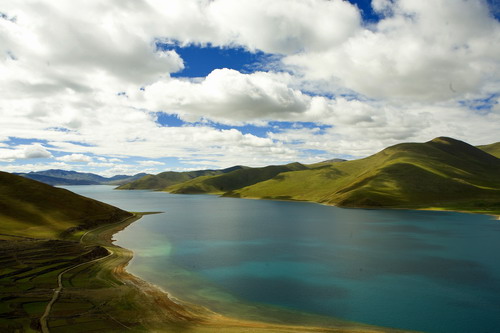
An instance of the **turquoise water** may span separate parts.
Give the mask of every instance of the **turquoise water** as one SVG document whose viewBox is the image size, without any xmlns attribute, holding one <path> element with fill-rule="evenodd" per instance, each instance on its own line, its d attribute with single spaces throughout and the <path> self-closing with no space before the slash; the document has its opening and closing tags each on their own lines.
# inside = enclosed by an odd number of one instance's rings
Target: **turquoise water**
<svg viewBox="0 0 500 333">
<path fill-rule="evenodd" d="M 237 312 L 238 304 L 268 304 L 295 310 L 383 326 L 432 332 L 469 333 L 500 333 L 500 222 L 488 216 L 443 212 L 344 209 L 308 203 L 223 198 L 205 195 L 173 195 L 161 192 L 135 191 L 114 191 L 108 186 L 66 186 L 73 191 L 133 211 L 161 211 L 165 213 L 145 216 L 115 236 L 118 244 L 135 252 L 129 271 L 168 290 L 172 295 L 184 300 L 196 302 L 225 313 Z"/>
</svg>

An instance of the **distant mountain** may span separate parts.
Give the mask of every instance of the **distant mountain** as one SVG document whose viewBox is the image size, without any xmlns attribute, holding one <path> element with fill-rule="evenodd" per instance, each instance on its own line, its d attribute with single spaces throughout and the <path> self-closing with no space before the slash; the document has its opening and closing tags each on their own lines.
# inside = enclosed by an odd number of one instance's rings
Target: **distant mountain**
<svg viewBox="0 0 500 333">
<path fill-rule="evenodd" d="M 81 196 L 67 190 L 55 187 L 27 178 L 4 172 L 0 172 L 0 219 L 2 232 L 17 235 L 37 235 L 37 237 L 56 237 L 71 228 L 89 228 L 99 224 L 117 221 L 132 214 L 104 203 Z"/>
<path fill-rule="evenodd" d="M 425 143 L 406 143 L 393 146 L 364 159 L 329 164 L 306 170 L 285 173 L 266 181 L 225 193 L 228 196 L 255 198 L 301 200 L 352 207 L 427 208 L 434 207 L 449 209 L 478 210 L 491 210 L 500 211 L 500 159 L 489 154 L 464 142 L 445 137 L 441 137 Z"/>
<path fill-rule="evenodd" d="M 335 159 L 331 159 L 320 162 L 321 163 L 333 163 L 344 162 L 348 160 L 337 158 L 333 158 Z"/>
<path fill-rule="evenodd" d="M 230 168 L 219 170 L 202 170 L 183 172 L 166 171 L 156 175 L 147 175 L 133 181 L 120 186 L 116 189 L 125 190 L 142 190 L 146 189 L 153 190 L 163 190 L 168 187 L 176 184 L 185 182 L 198 177 L 219 175 L 233 171 L 248 168 L 243 166 L 235 166 Z"/>
<path fill-rule="evenodd" d="M 487 145 L 484 145 L 478 146 L 476 147 L 498 158 L 500 158 L 500 142 L 499 142 Z"/>
<path fill-rule="evenodd" d="M 15 173 L 15 174 L 51 185 L 96 185 L 101 184 L 120 185 L 140 178 L 146 175 L 144 172 L 133 176 L 125 175 L 119 175 L 108 178 L 92 173 L 84 173 L 72 171 L 52 169 L 49 170 L 25 173 Z"/>
<path fill-rule="evenodd" d="M 101 184 L 112 185 L 122 185 L 136 180 L 148 175 L 147 173 L 139 173 L 131 176 L 129 175 L 116 175 L 112 177 L 108 178 L 106 179 L 109 179 Z"/>
<path fill-rule="evenodd" d="M 216 194 L 221 194 L 261 182 L 272 178 L 282 173 L 307 169 L 307 167 L 299 163 L 291 163 L 291 164 L 275 166 L 270 166 L 259 168 L 248 168 L 240 169 L 225 173 L 220 175 L 214 176 L 207 175 L 207 176 L 200 177 L 166 188 L 166 190 L 172 193 L 183 194 L 205 193 Z"/>
</svg>

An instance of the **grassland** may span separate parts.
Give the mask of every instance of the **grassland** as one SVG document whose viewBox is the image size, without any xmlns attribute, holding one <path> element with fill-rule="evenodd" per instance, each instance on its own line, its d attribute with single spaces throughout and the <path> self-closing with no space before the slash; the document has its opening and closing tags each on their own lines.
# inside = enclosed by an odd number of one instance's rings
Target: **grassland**
<svg viewBox="0 0 500 333">
<path fill-rule="evenodd" d="M 273 320 L 273 311 L 268 314 L 269 323 L 225 317 L 198 306 L 171 299 L 164 292 L 126 272 L 125 268 L 132 256 L 132 252 L 112 244 L 112 235 L 139 218 L 140 214 L 131 214 L 105 204 L 56 188 L 35 181 L 0 172 L 0 195 L 2 202 L 0 233 L 0 332 L 212 332 L 402 332 L 395 330 L 290 312 L 290 317 L 301 323 L 308 322 L 310 326 L 287 325 Z"/>
</svg>

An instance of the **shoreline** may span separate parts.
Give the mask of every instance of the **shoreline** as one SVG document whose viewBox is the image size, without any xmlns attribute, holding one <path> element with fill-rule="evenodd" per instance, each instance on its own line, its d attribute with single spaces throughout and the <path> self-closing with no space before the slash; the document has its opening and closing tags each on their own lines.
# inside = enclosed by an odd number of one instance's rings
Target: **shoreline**
<svg viewBox="0 0 500 333">
<path fill-rule="evenodd" d="M 97 228 L 86 233 L 82 237 L 89 235 L 95 237 L 93 241 L 82 241 L 83 244 L 98 244 L 113 252 L 109 259 L 103 260 L 101 269 L 109 269 L 112 275 L 126 287 L 134 289 L 140 296 L 141 301 L 156 305 L 155 314 L 148 313 L 144 319 L 144 325 L 147 329 L 157 332 L 168 331 L 175 327 L 188 327 L 191 332 L 245 332 L 256 329 L 262 332 L 320 332 L 373 333 L 388 332 L 392 333 L 411 332 L 415 331 L 402 330 L 373 326 L 366 324 L 345 321 L 332 318 L 325 326 L 314 326 L 279 323 L 273 323 L 262 321 L 255 321 L 230 317 L 214 312 L 202 306 L 185 302 L 181 299 L 172 296 L 162 288 L 130 273 L 126 269 L 133 256 L 133 252 L 114 244 L 113 236 L 141 218 L 143 214 L 137 213 L 123 221 Z"/>
<path fill-rule="evenodd" d="M 427 211 L 434 211 L 451 212 L 471 214 L 487 215 L 492 217 L 495 219 L 500 221 L 500 213 L 481 211 L 464 210 L 456 209 L 449 209 L 438 207 L 424 207 L 420 206 L 412 207 L 368 207 L 358 207 L 342 206 L 310 200 L 292 199 L 294 198 L 288 199 L 272 198 L 252 197 L 226 196 L 222 194 L 214 193 L 184 194 L 185 193 L 180 194 L 164 191 L 163 192 L 171 194 L 180 195 L 213 195 L 222 198 L 246 199 L 251 200 L 266 200 L 288 202 L 297 202 L 317 204 L 325 206 L 341 208 L 346 209 L 354 209 L 377 210 L 404 210 Z"/>
</svg>

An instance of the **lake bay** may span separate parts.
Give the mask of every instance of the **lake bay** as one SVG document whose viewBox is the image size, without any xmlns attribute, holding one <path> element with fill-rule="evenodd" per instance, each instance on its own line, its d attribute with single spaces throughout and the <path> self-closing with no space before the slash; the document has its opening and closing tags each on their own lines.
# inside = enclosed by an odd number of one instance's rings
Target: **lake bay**
<svg viewBox="0 0 500 333">
<path fill-rule="evenodd" d="M 146 216 L 115 235 L 116 244 L 134 251 L 134 257 L 126 270 L 161 287 L 179 299 L 203 305 L 219 313 L 258 319 L 260 310 L 272 306 L 370 324 L 429 332 L 460 333 L 499 332 L 500 320 L 500 222 L 489 216 L 448 212 L 346 209 L 310 203 L 223 198 L 207 195 L 174 195 L 162 192 L 138 191 L 115 191 L 112 186 L 64 186 L 69 190 L 116 206 L 126 210 L 139 212 L 160 211 L 164 213 Z"/>
</svg>

